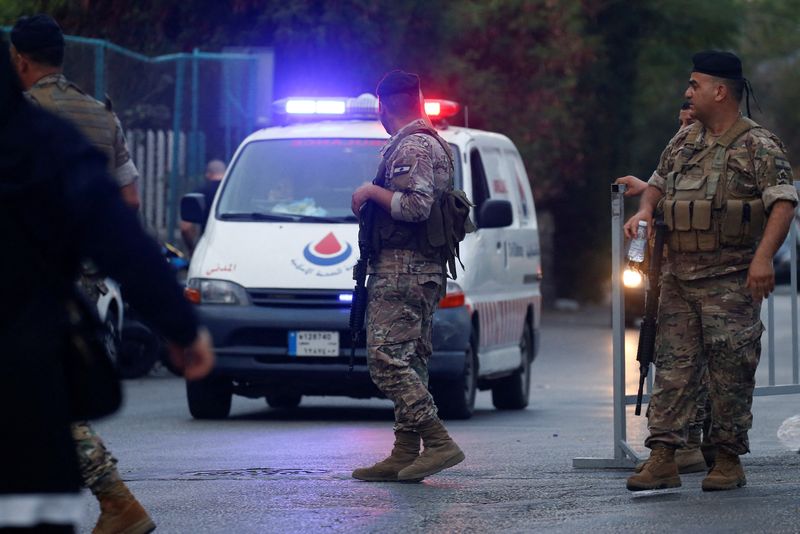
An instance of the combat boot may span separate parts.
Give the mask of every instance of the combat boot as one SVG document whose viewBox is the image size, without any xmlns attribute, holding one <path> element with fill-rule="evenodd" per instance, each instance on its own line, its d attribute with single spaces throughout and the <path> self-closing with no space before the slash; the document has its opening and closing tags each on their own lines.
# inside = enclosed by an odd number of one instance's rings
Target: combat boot
<svg viewBox="0 0 800 534">
<path fill-rule="evenodd" d="M 652 450 L 649 458 L 640 471 L 627 479 L 627 489 L 631 491 L 637 491 L 672 488 L 681 486 L 681 481 L 678 472 L 678 468 L 675 462 L 675 450 L 671 448 L 663 446 L 655 446 Z"/>
<path fill-rule="evenodd" d="M 399 472 L 397 478 L 400 481 L 414 482 L 462 462 L 465 458 L 464 453 L 452 439 L 442 423 L 437 419 L 421 426 L 418 430 L 424 445 L 424 450 L 413 463 Z"/>
<path fill-rule="evenodd" d="M 156 525 L 141 505 L 131 493 L 123 481 L 118 479 L 96 493 L 101 509 L 101 514 L 93 530 L 93 534 L 145 534 L 155 530 Z"/>
<path fill-rule="evenodd" d="M 680 474 L 703 472 L 708 469 L 702 452 L 699 445 L 697 446 L 675 450 L 675 462 L 678 468 Z"/>
<path fill-rule="evenodd" d="M 416 432 L 396 431 L 394 446 L 389 457 L 367 468 L 359 468 L 353 471 L 352 477 L 364 481 L 397 481 L 398 472 L 402 469 L 412 464 L 419 455 L 420 447 L 420 436 Z"/>
<path fill-rule="evenodd" d="M 719 450 L 713 467 L 702 482 L 702 489 L 705 491 L 718 491 L 735 489 L 746 485 L 746 480 L 743 468 L 738 455 L 732 454 L 723 450 Z"/>
<path fill-rule="evenodd" d="M 675 462 L 678 467 L 679 474 L 683 474 L 706 471 L 708 468 L 703 454 L 699 446 L 676 450 L 675 455 Z M 648 462 L 644 461 L 639 463 L 635 467 L 635 472 L 639 474 Z"/>
<path fill-rule="evenodd" d="M 703 442 L 701 446 L 701 450 L 706 462 L 707 466 L 713 467 L 717 454 L 717 447 L 709 443 Z"/>
</svg>

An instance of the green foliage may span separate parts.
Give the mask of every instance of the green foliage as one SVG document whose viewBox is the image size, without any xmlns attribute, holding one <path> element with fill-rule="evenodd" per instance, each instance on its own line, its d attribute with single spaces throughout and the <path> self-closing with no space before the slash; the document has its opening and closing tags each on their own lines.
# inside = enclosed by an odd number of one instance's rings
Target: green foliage
<svg viewBox="0 0 800 534">
<path fill-rule="evenodd" d="M 800 54 L 800 0 L 509 0 L 292 0 L 139 0 L 133 3 L 90 0 L 0 0 L 0 24 L 12 24 L 19 15 L 45 11 L 56 17 L 68 33 L 103 38 L 144 53 L 155 54 L 201 49 L 211 51 L 227 46 L 270 46 L 276 50 L 276 88 L 279 95 L 298 90 L 327 90 L 316 83 L 322 78 L 334 80 L 345 94 L 372 91 L 381 74 L 396 67 L 420 73 L 427 96 L 452 98 L 468 105 L 470 126 L 506 133 L 519 147 L 530 175 L 540 211 L 551 211 L 555 222 L 556 268 L 559 295 L 597 299 L 608 281 L 609 183 L 618 175 L 635 174 L 646 178 L 654 167 L 660 152 L 677 128 L 677 116 L 694 52 L 711 47 L 739 52 L 764 110 L 753 117 L 783 137 L 795 162 L 800 160 Z"/>
</svg>

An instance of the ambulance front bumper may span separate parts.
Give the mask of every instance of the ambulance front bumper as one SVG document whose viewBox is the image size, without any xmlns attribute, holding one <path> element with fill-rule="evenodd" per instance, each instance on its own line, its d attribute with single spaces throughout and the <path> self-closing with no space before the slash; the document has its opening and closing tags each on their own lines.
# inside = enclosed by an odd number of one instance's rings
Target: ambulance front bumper
<svg viewBox="0 0 800 534">
<path fill-rule="evenodd" d="M 349 374 L 349 364 L 352 342 L 349 327 L 349 307 L 332 307 L 317 309 L 262 306 L 197 305 L 196 309 L 201 322 L 208 328 L 212 336 L 217 357 L 213 373 L 218 376 L 229 378 L 235 383 L 237 393 L 249 396 L 258 396 L 269 390 L 288 390 L 310 395 L 345 395 L 359 397 L 379 396 L 370 378 L 366 362 L 365 333 L 361 334 L 356 343 L 354 370 Z M 430 382 L 457 380 L 463 373 L 465 352 L 469 344 L 470 322 L 468 310 L 464 306 L 437 310 L 434 316 L 432 337 L 433 351 L 429 364 Z M 296 356 L 290 354 L 290 333 L 299 331 L 338 332 L 339 352 L 334 356 Z"/>
</svg>

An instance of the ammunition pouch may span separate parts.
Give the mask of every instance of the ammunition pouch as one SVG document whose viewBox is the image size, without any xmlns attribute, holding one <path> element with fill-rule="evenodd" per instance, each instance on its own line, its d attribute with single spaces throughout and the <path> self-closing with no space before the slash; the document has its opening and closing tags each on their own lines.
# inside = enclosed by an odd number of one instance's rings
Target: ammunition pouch
<svg viewBox="0 0 800 534">
<path fill-rule="evenodd" d="M 668 173 L 666 181 L 666 198 L 663 203 L 664 221 L 669 231 L 668 244 L 670 249 L 676 252 L 711 252 L 723 247 L 739 247 L 754 246 L 762 236 L 767 217 L 765 208 L 756 187 L 735 173 L 729 180 L 726 172 L 727 148 L 738 136 L 753 127 L 754 123 L 742 119 L 710 149 L 691 159 L 682 154 L 677 157 L 672 172 Z"/>
</svg>

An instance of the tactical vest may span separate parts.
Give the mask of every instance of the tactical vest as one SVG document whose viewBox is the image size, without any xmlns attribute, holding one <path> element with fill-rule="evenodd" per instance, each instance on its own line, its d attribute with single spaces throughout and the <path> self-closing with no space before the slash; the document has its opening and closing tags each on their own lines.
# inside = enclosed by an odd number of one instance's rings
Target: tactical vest
<svg viewBox="0 0 800 534">
<path fill-rule="evenodd" d="M 664 220 L 669 230 L 668 244 L 671 250 L 678 252 L 708 252 L 717 250 L 722 247 L 739 247 L 754 246 L 762 235 L 766 219 L 766 213 L 761 196 L 740 195 L 728 182 L 747 179 L 734 174 L 729 178 L 727 174 L 728 147 L 742 135 L 759 124 L 741 116 L 738 121 L 713 144 L 699 152 L 703 129 L 698 123 L 696 140 L 686 143 L 674 161 L 673 170 L 666 176 L 666 190 L 663 204 Z"/>
<path fill-rule="evenodd" d="M 112 176 L 115 169 L 115 157 L 116 123 L 113 115 L 108 107 L 87 95 L 76 85 L 62 77 L 58 80 L 37 85 L 28 90 L 28 94 L 40 105 L 44 108 L 71 122 L 85 135 L 92 145 L 104 153 L 108 160 L 108 168 Z"/>
<path fill-rule="evenodd" d="M 398 137 L 384 153 L 374 183 L 384 188 L 386 165 L 392 153 L 407 136 L 415 134 L 426 134 L 440 144 L 448 158 L 450 166 L 450 187 L 432 204 L 430 215 L 425 221 L 413 222 L 395 220 L 384 209 L 375 209 L 371 226 L 370 240 L 372 252 L 375 258 L 382 249 L 398 249 L 415 250 L 434 261 L 442 261 L 449 269 L 450 275 L 454 280 L 456 275 L 455 260 L 459 259 L 459 242 L 464 239 L 465 234 L 474 231 L 475 227 L 469 219 L 469 210 L 473 206 L 462 190 L 453 190 L 454 163 L 448 147 L 435 130 L 431 128 L 421 127 Z"/>
</svg>

